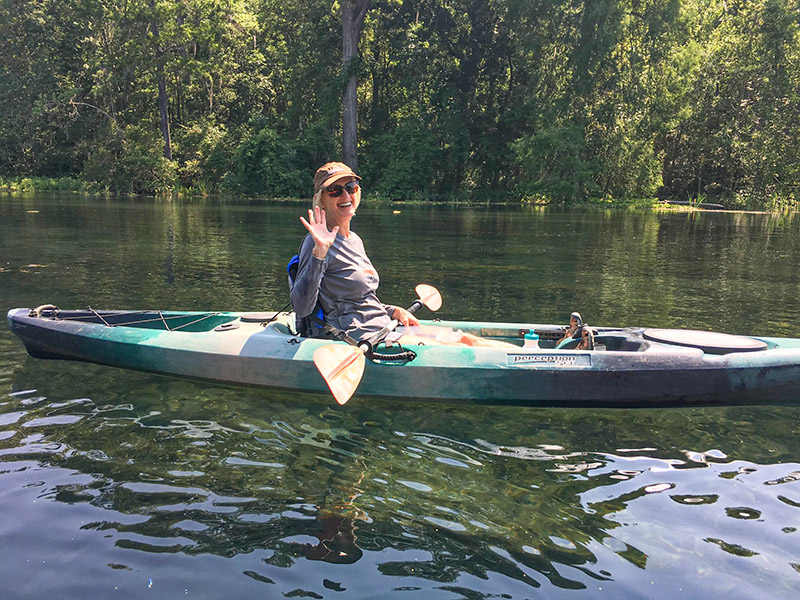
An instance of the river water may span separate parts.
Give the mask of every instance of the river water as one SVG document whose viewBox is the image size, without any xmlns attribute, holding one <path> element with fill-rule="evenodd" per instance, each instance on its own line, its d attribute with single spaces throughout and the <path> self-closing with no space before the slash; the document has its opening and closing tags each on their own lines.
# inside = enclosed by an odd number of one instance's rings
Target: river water
<svg viewBox="0 0 800 600">
<path fill-rule="evenodd" d="M 566 598 L 797 598 L 800 592 L 800 405 L 693 409 L 531 409 L 397 402 L 356 397 L 342 409 L 325 396 L 219 386 L 84 364 L 31 359 L 6 327 L 0 330 L 0 575 L 4 598 L 392 598 L 403 599 Z M 435 284 L 444 294 L 441 318 L 562 323 L 576 309 L 592 324 L 695 328 L 779 336 L 800 336 L 800 217 L 723 213 L 671 213 L 371 205 L 366 201 L 354 223 L 382 277 L 381 299 L 408 305 L 416 282 Z M 0 309 L 53 303 L 63 308 L 153 308 L 199 310 L 276 310 L 288 302 L 285 265 L 304 233 L 298 220 L 305 204 L 249 202 L 177 202 L 35 196 L 0 198 Z"/>
</svg>

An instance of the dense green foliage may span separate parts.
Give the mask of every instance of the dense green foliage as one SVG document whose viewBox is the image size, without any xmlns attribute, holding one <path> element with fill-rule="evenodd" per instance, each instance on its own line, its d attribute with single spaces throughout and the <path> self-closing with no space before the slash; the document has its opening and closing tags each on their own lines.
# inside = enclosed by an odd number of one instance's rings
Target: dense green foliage
<svg viewBox="0 0 800 600">
<path fill-rule="evenodd" d="M 566 202 L 666 195 L 682 198 L 717 198 L 737 206 L 792 205 L 800 201 L 800 5 L 792 0 L 373 0 L 362 31 L 358 69 L 360 169 L 370 192 L 392 199 L 552 200 Z M 324 161 L 341 157 L 341 21 L 339 4 L 313 0 L 6 0 L 0 7 L 0 21 L 7 25 L 0 47 L 0 176 L 74 177 L 111 192 L 216 191 L 277 196 L 307 196 L 312 170 Z M 166 83 L 173 160 L 166 159 L 160 122 L 158 80 L 161 72 Z"/>
</svg>

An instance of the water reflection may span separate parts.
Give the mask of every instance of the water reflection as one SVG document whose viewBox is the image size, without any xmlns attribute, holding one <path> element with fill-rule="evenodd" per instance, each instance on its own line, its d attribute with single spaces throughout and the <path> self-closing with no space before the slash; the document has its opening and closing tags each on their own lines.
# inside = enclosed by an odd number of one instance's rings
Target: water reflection
<svg viewBox="0 0 800 600">
<path fill-rule="evenodd" d="M 318 560 L 340 564 L 347 564 L 354 563 L 362 557 L 363 551 L 357 546 L 356 522 L 353 518 L 349 518 L 337 515 L 320 515 L 314 521 L 313 531 L 308 531 L 320 541 L 314 545 L 310 543 L 302 544 L 302 555 L 309 560 Z"/>
<path fill-rule="evenodd" d="M 524 411 L 535 423 L 521 423 L 515 410 L 471 408 L 400 406 L 383 403 L 342 411 L 315 397 L 290 397 L 199 386 L 95 367 L 97 377 L 111 376 L 129 389 L 113 401 L 46 396 L 49 385 L 35 376 L 36 362 L 24 383 L 36 385 L 6 398 L 0 429 L 9 435 L 0 441 L 0 459 L 5 473 L 43 473 L 27 483 L 38 500 L 73 506 L 87 504 L 101 510 L 103 517 L 82 524 L 80 530 L 110 536 L 128 560 L 115 562 L 114 573 L 135 570 L 139 554 L 236 557 L 265 553 L 258 566 L 242 571 L 250 580 L 282 586 L 283 572 L 317 561 L 334 565 L 361 564 L 372 577 L 409 578 L 419 590 L 432 583 L 454 589 L 491 591 L 499 582 L 515 596 L 523 588 L 607 589 L 639 571 L 672 572 L 687 554 L 711 569 L 723 568 L 726 556 L 747 559 L 769 556 L 771 576 L 790 583 L 779 565 L 793 565 L 793 545 L 779 546 L 765 530 L 792 528 L 796 522 L 798 504 L 791 490 L 780 494 L 768 490 L 796 481 L 800 466 L 772 454 L 783 438 L 771 434 L 772 450 L 760 449 L 760 439 L 725 451 L 704 444 L 704 430 L 716 430 L 715 439 L 734 439 L 740 429 L 754 426 L 743 411 L 591 411 L 568 414 L 559 410 Z M 324 577 L 323 590 L 359 589 L 359 577 Z M 48 470 L 68 471 L 68 482 L 49 482 Z M 781 413 L 761 413 L 772 425 L 784 420 Z M 693 433 L 669 424 L 693 421 Z M 600 434 L 589 443 L 583 434 L 590 428 Z M 750 522 L 759 529 L 747 532 L 739 526 Z"/>
</svg>

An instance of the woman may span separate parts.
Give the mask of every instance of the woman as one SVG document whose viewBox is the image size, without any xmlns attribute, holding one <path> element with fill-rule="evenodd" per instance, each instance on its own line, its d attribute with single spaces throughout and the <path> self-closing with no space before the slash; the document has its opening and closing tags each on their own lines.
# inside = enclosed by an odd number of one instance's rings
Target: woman
<svg viewBox="0 0 800 600">
<path fill-rule="evenodd" d="M 382 329 L 393 319 L 404 325 L 419 325 L 417 319 L 404 308 L 381 303 L 376 294 L 379 283 L 379 276 L 366 254 L 362 240 L 350 227 L 360 201 L 361 193 L 357 175 L 344 163 L 332 162 L 321 166 L 315 173 L 313 207 L 308 212 L 308 219 L 299 217 L 308 232 L 300 247 L 298 270 L 290 297 L 296 314 L 301 318 L 313 314 L 318 301 L 327 322 L 358 340 Z"/>
<path fill-rule="evenodd" d="M 509 345 L 438 327 L 419 328 L 419 321 L 404 308 L 381 303 L 376 294 L 379 283 L 379 276 L 366 254 L 362 240 L 350 227 L 361 199 L 360 177 L 342 162 L 330 162 L 319 168 L 314 177 L 314 194 L 312 208 L 308 212 L 308 219 L 299 217 L 308 233 L 301 244 L 297 274 L 290 295 L 291 302 L 298 317 L 305 318 L 315 312 L 318 302 L 323 311 L 326 322 L 358 341 L 384 328 L 394 319 L 404 327 L 414 326 L 414 335 L 404 335 L 398 340 L 402 343 L 458 343 L 470 345 Z"/>
</svg>

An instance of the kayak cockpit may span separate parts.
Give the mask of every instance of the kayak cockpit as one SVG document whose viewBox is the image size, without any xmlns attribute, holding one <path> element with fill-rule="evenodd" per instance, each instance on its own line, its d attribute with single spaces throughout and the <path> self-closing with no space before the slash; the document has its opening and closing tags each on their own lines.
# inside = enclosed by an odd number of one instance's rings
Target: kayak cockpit
<svg viewBox="0 0 800 600">
<path fill-rule="evenodd" d="M 527 347 L 525 342 L 526 334 L 534 334 L 537 339 L 536 347 L 545 350 L 554 350 L 565 351 L 575 350 L 607 352 L 639 352 L 690 349 L 700 349 L 704 354 L 719 355 L 738 353 L 760 352 L 776 347 L 776 344 L 753 337 L 695 330 L 655 329 L 636 327 L 615 328 L 611 327 L 591 327 L 586 324 L 585 329 L 591 332 L 591 343 L 589 347 L 581 346 L 582 337 L 579 333 L 570 338 L 565 337 L 567 333 L 567 327 L 556 325 L 532 325 L 528 328 L 513 324 L 502 325 L 498 324 L 489 325 L 475 324 L 471 327 L 466 323 L 448 323 L 442 322 L 438 324 L 457 328 L 484 337 Z"/>
<path fill-rule="evenodd" d="M 602 328 L 596 328 L 593 334 L 593 347 L 587 349 L 598 351 L 619 352 L 643 352 L 651 348 L 651 343 L 642 337 L 639 329 L 620 329 L 606 330 Z M 563 329 L 559 329 L 556 336 L 545 330 L 541 334 L 539 329 L 533 329 L 540 336 L 540 347 L 546 349 L 575 350 L 581 341 L 580 337 L 569 340 L 565 343 L 558 343 L 564 333 Z"/>
</svg>

